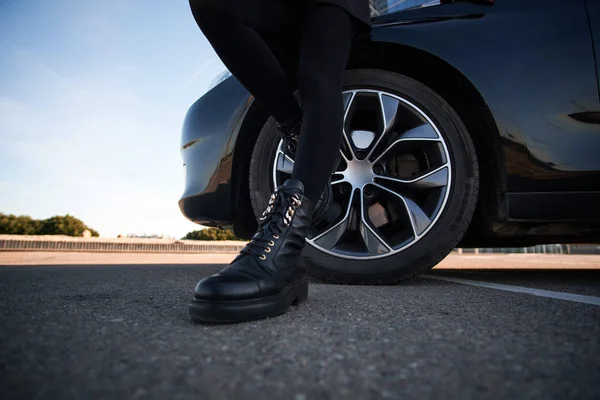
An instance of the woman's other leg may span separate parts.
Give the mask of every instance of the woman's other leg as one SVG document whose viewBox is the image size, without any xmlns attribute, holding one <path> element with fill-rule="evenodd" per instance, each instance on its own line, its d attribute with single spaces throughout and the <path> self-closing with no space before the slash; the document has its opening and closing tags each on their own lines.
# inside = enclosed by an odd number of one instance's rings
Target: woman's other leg
<svg viewBox="0 0 600 400">
<path fill-rule="evenodd" d="M 298 80 L 304 118 L 292 177 L 303 182 L 306 196 L 315 203 L 328 182 L 341 145 L 343 117 L 342 81 L 354 37 L 353 19 L 349 13 L 340 7 L 311 0 L 307 6 L 302 34 Z"/>
<path fill-rule="evenodd" d="M 298 31 L 298 26 L 294 27 L 294 20 L 298 17 L 294 9 L 296 2 L 285 0 L 190 0 L 190 6 L 196 22 L 220 58 L 229 70 L 252 95 L 262 104 L 279 124 L 301 119 L 301 110 L 294 96 L 292 87 L 288 82 L 281 64 L 271 50 L 276 45 L 292 37 L 294 30 Z"/>
</svg>

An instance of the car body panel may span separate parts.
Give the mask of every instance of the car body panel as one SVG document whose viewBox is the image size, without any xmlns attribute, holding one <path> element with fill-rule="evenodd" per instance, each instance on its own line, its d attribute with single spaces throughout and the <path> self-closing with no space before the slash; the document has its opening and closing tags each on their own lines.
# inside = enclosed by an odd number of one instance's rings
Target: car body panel
<svg viewBox="0 0 600 400">
<path fill-rule="evenodd" d="M 496 122 L 503 145 L 507 177 L 506 187 L 509 192 L 547 192 L 577 190 L 600 191 L 600 159 L 591 149 L 600 149 L 600 125 L 576 121 L 571 114 L 599 112 L 598 85 L 593 48 L 584 0 L 527 0 L 500 0 L 492 7 L 462 3 L 412 10 L 386 16 L 377 20 L 381 27 L 373 31 L 372 40 L 399 43 L 420 49 L 439 57 L 465 75 L 484 98 Z M 519 92 L 515 94 L 515 82 L 519 82 Z"/>
<path fill-rule="evenodd" d="M 232 219 L 229 205 L 232 201 L 231 178 L 233 156 L 237 135 L 245 115 L 253 99 L 243 86 L 234 78 L 228 78 L 193 104 L 187 113 L 183 124 L 181 145 L 185 171 L 185 190 L 179 202 L 180 209 L 185 216 L 195 222 L 208 225 L 228 225 Z"/>
<path fill-rule="evenodd" d="M 590 27 L 592 35 L 594 46 L 597 72 L 597 76 L 600 76 L 600 63 L 598 62 L 600 58 L 600 2 L 597 0 L 586 0 L 587 9 L 589 18 Z M 599 92 L 600 90 L 600 79 L 599 81 Z"/>
<path fill-rule="evenodd" d="M 374 19 L 373 41 L 400 44 L 427 52 L 451 65 L 469 80 L 485 100 L 498 129 L 503 155 L 508 216 L 518 220 L 545 221 L 575 220 L 576 210 L 561 213 L 550 207 L 543 207 L 528 215 L 526 204 L 547 199 L 552 204 L 565 205 L 555 194 L 569 192 L 577 195 L 571 197 L 593 205 L 600 194 L 600 125 L 575 116 L 600 113 L 597 73 L 590 27 L 584 0 L 498 0 L 493 7 L 469 3 L 459 3 L 401 11 Z M 183 128 L 182 153 L 187 170 L 184 193 L 179 203 L 183 214 L 191 220 L 204 225 L 230 227 L 240 206 L 236 191 L 247 191 L 248 187 L 232 188 L 234 153 L 246 117 L 254 100 L 235 78 L 231 76 L 207 93 L 189 109 Z M 545 231 L 535 228 L 522 234 L 528 237 L 544 237 Z M 600 208 L 587 206 L 583 210 L 591 211 L 600 217 Z M 511 241 L 498 233 L 498 240 L 505 244 Z M 567 242 L 568 232 L 564 231 L 562 241 Z M 494 245 L 486 235 L 486 245 Z M 579 219 L 592 220 L 589 214 Z M 513 232 L 508 229 L 503 224 L 503 232 Z"/>
</svg>

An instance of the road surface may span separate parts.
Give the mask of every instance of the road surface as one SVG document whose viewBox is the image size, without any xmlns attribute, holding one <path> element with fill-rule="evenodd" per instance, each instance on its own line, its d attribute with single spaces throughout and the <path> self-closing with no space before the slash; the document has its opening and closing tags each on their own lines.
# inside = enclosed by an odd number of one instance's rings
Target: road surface
<svg viewBox="0 0 600 400">
<path fill-rule="evenodd" d="M 0 344 L 0 399 L 69 399 L 118 398 L 179 399 L 457 399 L 600 399 L 600 270 L 593 269 L 600 258 L 572 256 L 573 267 L 589 269 L 569 270 L 564 257 L 545 258 L 529 255 L 529 262 L 518 257 L 454 256 L 427 276 L 396 286 L 346 286 L 312 283 L 308 302 L 277 318 L 234 325 L 212 326 L 191 323 L 187 314 L 187 303 L 197 279 L 222 269 L 218 256 L 203 256 L 205 264 L 190 264 L 190 259 L 160 263 L 148 255 L 137 255 L 138 265 L 127 255 L 89 255 L 85 255 L 21 253 L 20 262 L 9 253 L 0 253 L 0 267 Z M 531 270 L 451 269 L 451 266 L 507 266 L 514 262 Z M 543 263 L 555 270 L 542 270 Z"/>
</svg>

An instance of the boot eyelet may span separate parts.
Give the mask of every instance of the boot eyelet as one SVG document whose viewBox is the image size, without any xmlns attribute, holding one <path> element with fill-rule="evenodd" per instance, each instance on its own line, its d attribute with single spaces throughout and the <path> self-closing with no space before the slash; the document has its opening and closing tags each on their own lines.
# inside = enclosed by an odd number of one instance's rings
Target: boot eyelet
<svg viewBox="0 0 600 400">
<path fill-rule="evenodd" d="M 274 240 L 275 239 L 279 239 L 279 236 L 277 235 L 273 235 Z"/>
<path fill-rule="evenodd" d="M 264 250 L 266 253 L 270 253 L 271 252 L 271 248 L 270 247 L 266 247 L 268 248 L 264 248 L 266 249 Z"/>
<path fill-rule="evenodd" d="M 272 241 L 269 241 L 268 245 L 270 246 L 274 246 L 275 242 L 274 244 L 274 241 L 270 240 Z"/>
<path fill-rule="evenodd" d="M 266 258 L 266 255 L 262 254 L 259 258 L 261 260 L 266 260 L 267 256 Z"/>
</svg>

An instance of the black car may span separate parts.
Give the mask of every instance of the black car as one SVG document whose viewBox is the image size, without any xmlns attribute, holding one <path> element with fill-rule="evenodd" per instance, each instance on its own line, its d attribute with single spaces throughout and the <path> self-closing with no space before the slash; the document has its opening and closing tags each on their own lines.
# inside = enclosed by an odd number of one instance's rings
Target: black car
<svg viewBox="0 0 600 400">
<path fill-rule="evenodd" d="M 490 247 L 599 241 L 600 237 L 600 107 L 599 102 L 600 0 L 498 0 L 442 2 L 374 17 L 372 36 L 355 42 L 344 85 L 345 119 L 341 163 L 332 177 L 334 201 L 325 220 L 310 232 L 305 252 L 311 275 L 327 280 L 348 283 L 391 283 L 428 271 L 456 247 Z M 182 151 L 186 172 L 185 191 L 178 204 L 186 218 L 203 225 L 233 228 L 237 236 L 248 239 L 256 230 L 256 216 L 265 208 L 272 189 L 290 176 L 293 161 L 285 157 L 272 119 L 233 77 L 228 77 L 204 95 L 189 109 L 183 128 Z"/>
</svg>

